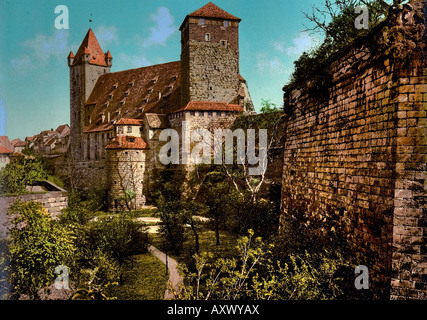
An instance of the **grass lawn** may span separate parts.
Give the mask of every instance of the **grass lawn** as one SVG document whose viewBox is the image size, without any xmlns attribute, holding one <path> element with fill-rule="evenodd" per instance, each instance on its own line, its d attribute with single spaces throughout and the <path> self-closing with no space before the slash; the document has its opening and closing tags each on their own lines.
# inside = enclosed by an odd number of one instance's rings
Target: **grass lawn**
<svg viewBox="0 0 427 320">
<path fill-rule="evenodd" d="M 117 297 L 117 300 L 163 300 L 164 294 L 166 289 L 169 276 L 165 271 L 165 265 L 151 253 L 148 253 L 136 256 L 136 260 L 133 265 L 133 266 L 129 263 L 124 272 L 122 285 L 111 287 L 108 291 L 108 296 Z"/>
</svg>

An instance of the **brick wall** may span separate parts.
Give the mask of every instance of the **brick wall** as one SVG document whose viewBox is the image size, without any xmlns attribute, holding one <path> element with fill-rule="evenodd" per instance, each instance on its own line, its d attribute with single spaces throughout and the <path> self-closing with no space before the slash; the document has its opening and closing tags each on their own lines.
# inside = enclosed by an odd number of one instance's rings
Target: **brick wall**
<svg viewBox="0 0 427 320">
<path fill-rule="evenodd" d="M 307 203 L 307 210 L 318 215 L 328 213 L 345 228 L 349 240 L 355 247 L 354 256 L 360 253 L 359 264 L 367 265 L 370 271 L 371 288 L 376 298 L 426 298 L 427 269 L 426 242 L 427 193 L 426 189 L 427 125 L 426 121 L 427 103 L 426 61 L 425 56 L 425 22 L 422 9 L 426 2 L 417 0 L 394 11 L 392 17 L 368 36 L 337 55 L 324 73 L 323 81 L 313 80 L 286 88 L 284 106 L 287 113 L 284 146 L 284 164 L 282 182 L 282 199 L 283 217 L 290 213 L 290 203 Z"/>
</svg>

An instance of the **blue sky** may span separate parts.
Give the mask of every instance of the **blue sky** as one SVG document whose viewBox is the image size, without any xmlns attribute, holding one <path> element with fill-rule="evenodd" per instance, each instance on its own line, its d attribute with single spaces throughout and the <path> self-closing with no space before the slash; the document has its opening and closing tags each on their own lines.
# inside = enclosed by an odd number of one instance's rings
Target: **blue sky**
<svg viewBox="0 0 427 320">
<path fill-rule="evenodd" d="M 71 49 L 75 54 L 89 28 L 93 30 L 104 51 L 110 50 L 113 57 L 112 72 L 172 61 L 180 60 L 180 36 L 179 27 L 186 15 L 205 5 L 209 0 L 122 0 L 60 1 L 0 0 L 0 135 L 8 135 L 10 139 L 24 138 L 69 122 L 69 71 L 66 58 Z M 259 111 L 262 99 L 269 99 L 278 105 L 282 103 L 282 87 L 288 81 L 293 69 L 293 63 L 302 53 L 320 41 L 320 36 L 304 32 L 306 21 L 302 12 L 309 12 L 313 5 L 320 4 L 319 0 L 215 0 L 215 4 L 232 14 L 241 18 L 240 29 L 240 72 L 247 81 L 255 107 Z M 57 5 L 66 5 L 69 11 L 69 30 L 57 30 L 54 25 L 57 15 L 54 11 Z"/>
</svg>

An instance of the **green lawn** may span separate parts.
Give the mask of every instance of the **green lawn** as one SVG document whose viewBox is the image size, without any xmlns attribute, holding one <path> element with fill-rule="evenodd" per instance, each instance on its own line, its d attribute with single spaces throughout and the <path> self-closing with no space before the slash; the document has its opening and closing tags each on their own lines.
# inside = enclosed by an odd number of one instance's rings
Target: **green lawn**
<svg viewBox="0 0 427 320">
<path fill-rule="evenodd" d="M 163 300 L 164 294 L 166 289 L 169 276 L 166 272 L 164 264 L 158 259 L 150 253 L 136 256 L 136 260 L 133 265 L 128 264 L 123 276 L 123 284 L 119 286 L 113 286 L 108 291 L 108 296 L 115 297 L 119 300 Z"/>
</svg>

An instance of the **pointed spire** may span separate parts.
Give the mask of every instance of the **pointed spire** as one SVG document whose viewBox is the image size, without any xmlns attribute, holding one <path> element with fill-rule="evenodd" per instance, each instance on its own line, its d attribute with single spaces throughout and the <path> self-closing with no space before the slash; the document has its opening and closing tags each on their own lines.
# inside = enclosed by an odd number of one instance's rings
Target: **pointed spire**
<svg viewBox="0 0 427 320">
<path fill-rule="evenodd" d="M 73 58 L 75 57 L 72 51 L 71 50 L 68 56 L 68 59 Z"/>
<path fill-rule="evenodd" d="M 109 50 L 108 50 L 106 54 L 106 58 L 111 58 L 112 60 L 112 56 Z"/>
<path fill-rule="evenodd" d="M 103 66 L 107 66 L 105 59 L 105 55 L 96 38 L 91 28 L 90 28 L 87 33 L 76 54 L 74 64 L 80 63 L 84 61 L 83 56 L 89 54 L 89 63 L 91 64 Z"/>
</svg>

